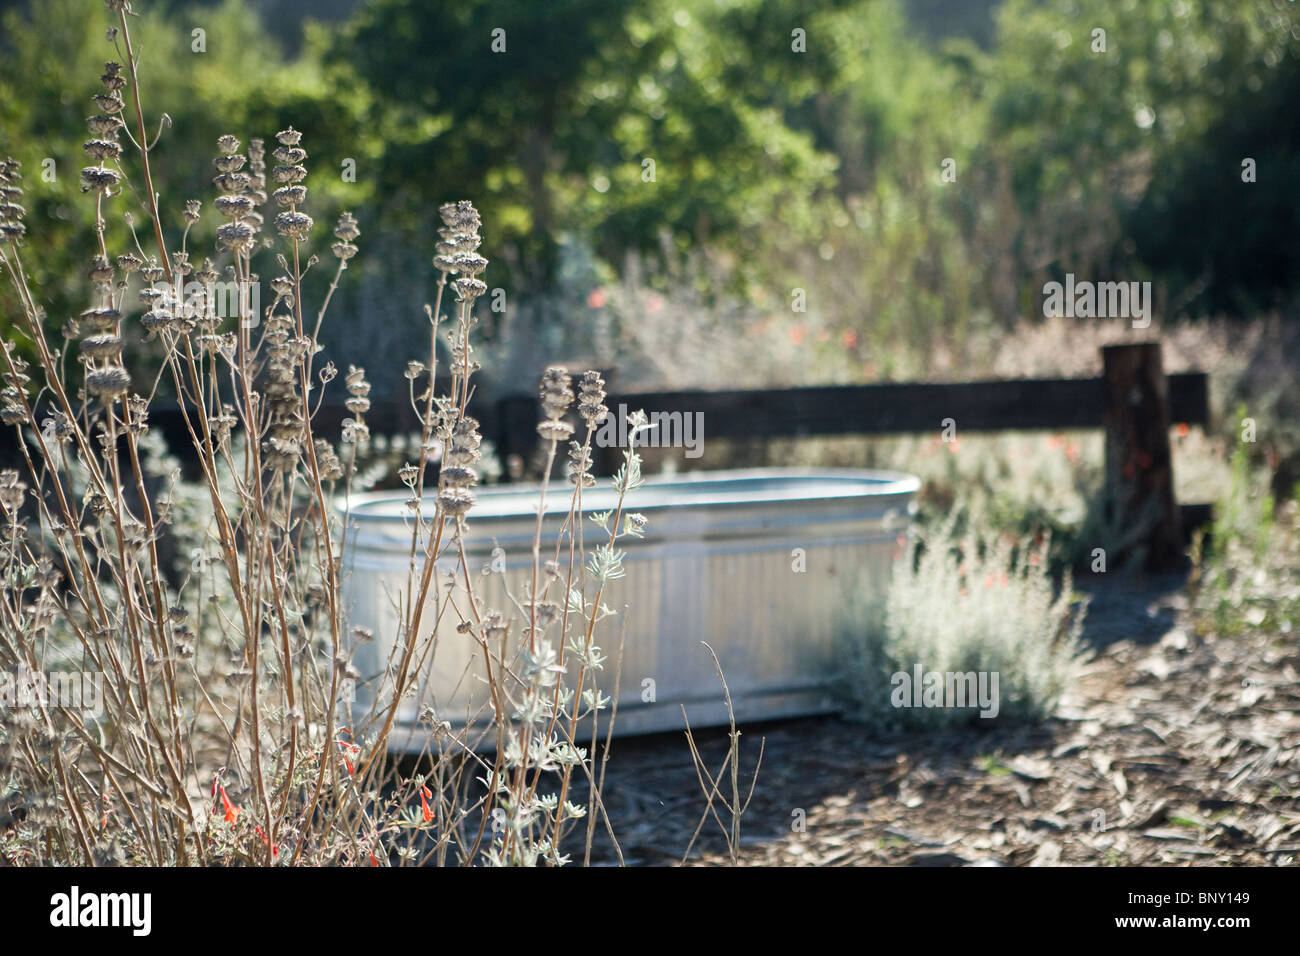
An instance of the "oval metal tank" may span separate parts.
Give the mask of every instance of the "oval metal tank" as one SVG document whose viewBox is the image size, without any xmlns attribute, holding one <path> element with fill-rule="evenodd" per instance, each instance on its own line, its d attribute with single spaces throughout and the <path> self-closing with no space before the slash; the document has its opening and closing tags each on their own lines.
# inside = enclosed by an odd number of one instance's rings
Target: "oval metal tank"
<svg viewBox="0 0 1300 956">
<path fill-rule="evenodd" d="M 613 696 L 614 673 L 618 672 L 616 735 L 682 729 L 684 705 L 692 727 L 726 724 L 727 710 L 706 640 L 721 661 L 739 722 L 827 712 L 835 707 L 828 685 L 834 675 L 836 630 L 846 626 L 846 606 L 861 606 L 864 597 L 883 597 L 895 554 L 916 507 L 917 477 L 893 472 L 832 469 L 758 469 L 652 477 L 627 497 L 627 508 L 649 519 L 644 538 L 620 537 L 626 576 L 608 584 L 602 602 L 619 613 L 598 623 L 595 641 L 609 658 L 600 676 L 601 692 Z M 412 521 L 402 494 L 383 493 L 351 497 L 342 589 L 351 624 L 371 628 L 376 639 L 355 649 L 353 663 L 361 675 L 351 719 L 363 727 L 365 711 L 392 683 L 385 671 L 401 619 L 395 606 L 408 593 Z M 512 645 L 521 628 L 522 615 L 505 595 L 505 582 L 521 602 L 531 573 L 531 551 L 537 512 L 537 485 L 483 487 L 467 519 L 466 551 L 483 605 L 513 616 Z M 417 752 L 428 744 L 428 729 L 415 719 L 426 703 L 459 732 L 484 725 L 489 715 L 481 649 L 473 637 L 456 633 L 457 613 L 449 611 L 437 627 L 435 648 L 420 670 L 420 691 L 400 706 L 390 747 Z M 543 561 L 570 506 L 570 487 L 561 483 L 549 487 L 543 537 Z M 584 514 L 610 510 L 617 498 L 607 479 L 583 494 Z M 604 540 L 604 531 L 585 519 L 583 536 L 589 551 Z M 454 550 L 437 562 L 446 595 L 446 571 L 460 568 Z M 466 608 L 463 580 L 450 593 L 457 607 Z M 436 619 L 432 597 L 423 621 Z M 496 548 L 498 571 L 490 573 Z"/>
</svg>

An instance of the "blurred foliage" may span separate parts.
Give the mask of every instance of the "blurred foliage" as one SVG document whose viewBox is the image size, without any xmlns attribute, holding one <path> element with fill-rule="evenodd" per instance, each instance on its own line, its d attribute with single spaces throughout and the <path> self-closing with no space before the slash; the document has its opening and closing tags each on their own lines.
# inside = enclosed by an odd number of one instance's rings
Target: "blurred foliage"
<svg viewBox="0 0 1300 956">
<path fill-rule="evenodd" d="M 1300 13 L 1286 0 L 1006 0 L 973 5 L 953 26 L 932 0 L 492 0 L 380 0 L 320 7 L 335 22 L 292 31 L 263 25 L 284 3 L 225 0 L 200 4 L 138 2 L 133 25 L 152 137 L 162 111 L 174 121 L 161 135 L 154 164 L 171 242 L 183 200 L 212 197 L 210 153 L 220 132 L 268 138 L 290 123 L 303 131 L 319 243 L 343 207 L 358 211 L 363 249 L 337 301 L 351 321 L 325 335 L 339 349 L 386 356 L 406 339 L 430 293 L 437 204 L 471 196 L 483 211 L 489 285 L 531 294 L 565 292 L 536 322 L 565 321 L 594 285 L 616 279 L 635 258 L 649 288 L 666 291 L 677 258 L 705 250 L 713 263 L 699 296 L 732 298 L 791 326 L 790 289 L 807 289 L 810 311 L 859 378 L 903 375 L 902 346 L 936 355 L 987 329 L 1041 316 L 1041 284 L 1071 272 L 1081 279 L 1153 279 L 1163 314 L 1249 313 L 1294 305 L 1300 200 L 1293 188 L 1300 152 Z M 25 163 L 30 249 L 53 326 L 80 307 L 92 212 L 77 186 L 85 119 L 104 59 L 122 59 L 103 38 L 109 20 L 99 0 L 48 0 L 0 10 L 0 147 Z M 212 252 L 211 215 L 191 234 L 190 249 Z M 148 233 L 139 201 L 128 193 L 118 201 Z M 1257 161 L 1257 183 L 1241 182 L 1242 158 Z M 56 160 L 56 181 L 39 179 L 43 158 Z M 194 28 L 206 30 L 206 53 L 191 51 Z M 138 158 L 126 156 L 126 170 L 138 189 Z M 129 239 L 119 224 L 109 242 L 122 250 Z M 356 162 L 355 182 L 341 175 L 347 159 Z M 957 181 L 940 176 L 949 158 Z"/>
<path fill-rule="evenodd" d="M 201 199 L 206 215 L 189 233 L 187 246 L 195 263 L 208 256 L 223 264 L 215 249 L 216 216 L 212 209 L 215 142 L 222 133 L 233 132 L 244 142 L 257 135 L 272 143 L 275 132 L 291 124 L 304 131 L 313 174 L 309 176 L 318 242 L 324 243 L 342 202 L 365 203 L 367 183 L 344 188 L 338 175 L 323 171 L 352 152 L 348 132 L 365 103 L 346 92 L 354 86 L 330 76 L 319 54 L 286 64 L 245 0 L 228 0 L 193 15 L 131 17 L 132 45 L 139 61 L 141 93 L 151 150 L 151 166 L 169 253 L 179 248 L 184 224 L 180 214 L 187 198 Z M 42 0 L 23 16 L 14 10 L 4 12 L 0 69 L 0 149 L 23 162 L 29 249 L 25 257 L 55 329 L 86 306 L 86 267 L 94 246 L 94 203 L 80 192 L 79 170 L 89 163 L 80 146 L 88 137 L 85 118 L 98 111 L 89 97 L 102 90 L 98 80 L 106 60 L 126 61 L 120 36 L 116 46 L 105 37 L 112 19 L 98 0 Z M 109 250 L 121 253 L 135 246 L 123 214 L 130 214 L 143 252 L 156 256 L 151 224 L 142 198 L 129 190 L 106 205 Z M 123 165 L 132 188 L 143 186 L 139 157 L 123 135 Z M 0 285 L 0 308 L 15 309 L 7 282 Z M 130 95 L 124 116 L 132 136 L 138 136 Z M 194 52 L 193 28 L 201 24 L 206 52 Z M 268 278 L 277 267 L 268 257 L 260 266 Z M 45 162 L 52 161 L 52 177 L 42 177 Z"/>
<path fill-rule="evenodd" d="M 1260 628 L 1279 634 L 1282 640 L 1289 640 L 1300 619 L 1300 501 L 1294 500 L 1279 505 L 1268 489 L 1268 474 L 1252 465 L 1246 442 L 1239 442 L 1231 457 L 1232 482 L 1215 506 L 1215 518 L 1208 532 L 1198 531 L 1193 542 L 1191 588 L 1197 631 L 1233 635 Z M 1244 416 L 1244 406 L 1237 413 Z"/>
<path fill-rule="evenodd" d="M 501 241 L 518 246 L 516 279 L 541 288 L 554 278 L 560 233 L 574 230 L 590 240 L 607 261 L 617 263 L 627 250 L 654 248 L 662 231 L 689 245 L 708 242 L 768 245 L 777 231 L 806 241 L 815 231 L 814 198 L 834 185 L 834 159 L 785 122 L 782 105 L 809 96 L 816 85 L 811 74 L 790 88 L 790 75 L 812 65 L 830 79 L 834 69 L 791 50 L 788 28 L 774 35 L 770 23 L 810 23 L 796 8 L 814 4 L 766 3 L 673 5 L 636 0 L 566 0 L 540 5 L 529 1 L 432 4 L 377 0 L 366 5 L 332 48 L 333 61 L 350 63 L 410 135 L 388 146 L 377 174 L 381 191 L 415 194 L 402 225 L 421 218 L 452 189 L 474 196 Z"/>
<path fill-rule="evenodd" d="M 1236 0 L 1050 0 L 1008 0 L 999 11 L 998 47 L 993 60 L 995 84 L 985 157 L 1005 156 L 1010 165 L 1021 222 L 1018 234 L 1022 270 L 1048 270 L 1055 279 L 1072 270 L 1078 277 L 1129 275 L 1164 280 L 1167 313 L 1272 305 L 1295 285 L 1297 197 L 1289 187 L 1300 125 L 1286 104 L 1300 70 L 1300 14 L 1289 0 L 1241 3 Z M 1259 161 L 1259 182 L 1242 182 L 1242 159 L 1249 156 Z M 1094 30 L 1105 30 L 1105 52 L 1094 51 Z"/>
</svg>

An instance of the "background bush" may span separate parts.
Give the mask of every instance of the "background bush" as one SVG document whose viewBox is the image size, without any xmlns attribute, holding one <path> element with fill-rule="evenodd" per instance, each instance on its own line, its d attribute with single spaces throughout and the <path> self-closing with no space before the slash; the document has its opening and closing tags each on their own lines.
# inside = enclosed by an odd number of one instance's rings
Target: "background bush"
<svg viewBox="0 0 1300 956">
<path fill-rule="evenodd" d="M 979 707 L 896 708 L 891 705 L 891 676 L 899 671 L 911 675 L 916 664 L 926 672 L 997 672 L 1000 721 L 1040 720 L 1052 714 L 1061 694 L 1076 675 L 1082 652 L 1080 642 L 1087 601 L 1074 594 L 1068 571 L 1058 584 L 1049 571 L 1050 542 L 976 530 L 985 524 L 959 509 L 951 517 L 914 536 L 901 560 L 896 561 L 881 616 L 881 605 L 865 600 L 858 605 L 842 640 L 845 679 L 842 685 L 852 714 L 878 727 L 934 728 L 979 721 Z"/>
</svg>

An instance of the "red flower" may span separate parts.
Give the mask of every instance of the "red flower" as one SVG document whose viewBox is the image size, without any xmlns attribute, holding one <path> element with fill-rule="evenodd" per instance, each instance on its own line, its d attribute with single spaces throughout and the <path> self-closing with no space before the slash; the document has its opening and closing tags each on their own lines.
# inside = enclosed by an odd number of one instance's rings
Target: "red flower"
<svg viewBox="0 0 1300 956">
<path fill-rule="evenodd" d="M 425 786 L 421 788 L 421 799 L 423 819 L 427 823 L 433 820 L 433 815 L 428 800 L 432 795 L 428 787 Z"/>
<path fill-rule="evenodd" d="M 350 758 L 355 758 L 359 753 L 359 747 L 343 740 L 337 741 L 344 756 L 344 762 L 350 776 L 354 774 L 354 766 Z M 340 728 L 338 732 L 341 734 L 350 734 L 347 728 Z"/>
<path fill-rule="evenodd" d="M 264 844 L 268 843 L 268 841 L 260 826 L 255 826 L 255 831 L 262 839 Z M 271 846 L 272 858 L 274 861 L 278 856 L 278 847 Z"/>
<path fill-rule="evenodd" d="M 587 298 L 587 303 L 591 308 L 596 309 L 602 308 L 607 303 L 607 296 L 604 289 L 598 287 L 590 292 Z"/>
<path fill-rule="evenodd" d="M 233 824 L 237 819 L 240 812 L 240 808 L 234 806 L 228 797 L 224 787 L 214 783 L 219 792 L 226 822 Z"/>
</svg>

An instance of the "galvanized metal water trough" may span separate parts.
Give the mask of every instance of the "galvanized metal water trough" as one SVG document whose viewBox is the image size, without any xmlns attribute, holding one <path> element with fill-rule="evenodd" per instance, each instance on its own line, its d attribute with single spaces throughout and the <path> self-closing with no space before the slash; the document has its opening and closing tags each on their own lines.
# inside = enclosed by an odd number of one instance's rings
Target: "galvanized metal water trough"
<svg viewBox="0 0 1300 956">
<path fill-rule="evenodd" d="M 693 727 L 725 724 L 729 718 L 716 672 L 703 640 L 716 651 L 729 684 L 736 719 L 750 721 L 826 712 L 835 707 L 828 686 L 835 667 L 834 643 L 851 593 L 866 587 L 883 595 L 899 539 L 915 511 L 919 479 L 905 474 L 860 470 L 761 469 L 708 472 L 650 478 L 628 498 L 628 508 L 649 518 L 645 537 L 619 539 L 627 577 L 611 582 L 602 601 L 619 613 L 598 623 L 596 641 L 610 658 L 601 677 L 601 691 L 618 699 L 615 734 L 663 731 L 683 728 L 683 705 Z M 343 588 L 351 624 L 371 628 L 376 640 L 357 646 L 353 661 L 362 678 L 354 708 L 363 712 L 385 688 L 385 667 L 400 629 L 397 602 L 407 595 L 412 522 L 403 496 L 385 492 L 351 499 Z M 466 543 L 476 590 L 487 606 L 517 617 L 511 634 L 521 631 L 519 614 L 504 593 L 506 584 L 521 601 L 529 578 L 538 495 L 537 486 L 513 485 L 482 489 L 468 519 Z M 427 745 L 429 728 L 416 722 L 421 707 L 429 705 L 458 732 L 482 725 L 490 715 L 481 649 L 472 637 L 456 633 L 457 613 L 447 612 L 437 630 L 435 651 L 421 672 L 420 692 L 400 706 L 391 748 L 417 752 Z M 543 542 L 552 541 L 569 507 L 569 488 L 560 484 L 548 493 Z M 583 493 L 585 513 L 611 510 L 617 499 L 607 480 Z M 586 520 L 584 534 L 588 548 L 604 539 L 599 527 Z M 468 608 L 462 582 L 450 594 L 457 607 Z M 459 568 L 454 551 L 439 561 L 439 570 Z M 612 687 L 621 636 L 621 675 L 616 693 Z M 437 617 L 430 598 L 421 635 Z M 496 547 L 498 573 L 488 573 Z"/>
</svg>

